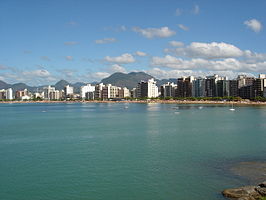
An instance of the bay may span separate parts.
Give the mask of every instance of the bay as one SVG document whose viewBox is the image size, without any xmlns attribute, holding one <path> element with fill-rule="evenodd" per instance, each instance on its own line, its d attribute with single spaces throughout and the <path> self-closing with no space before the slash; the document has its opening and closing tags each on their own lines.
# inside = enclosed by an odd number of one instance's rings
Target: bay
<svg viewBox="0 0 266 200">
<path fill-rule="evenodd" d="M 230 106 L 214 105 L 143 104 L 127 103 L 28 103 L 26 104 L 0 104 L 0 199 L 11 200 L 109 200 L 153 200 L 168 199 L 189 200 L 194 199 L 201 200 L 215 200 L 223 199 L 220 193 L 223 189 L 243 185 L 247 180 L 232 175 L 227 169 L 232 163 L 244 161 L 265 161 L 266 149 L 266 107 L 258 106 L 236 107 L 236 111 L 230 111 Z"/>
</svg>

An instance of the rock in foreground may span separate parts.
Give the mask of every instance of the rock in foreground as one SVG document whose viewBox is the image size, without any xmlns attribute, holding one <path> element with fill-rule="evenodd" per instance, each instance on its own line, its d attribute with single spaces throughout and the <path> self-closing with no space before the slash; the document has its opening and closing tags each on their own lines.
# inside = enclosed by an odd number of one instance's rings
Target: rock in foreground
<svg viewBox="0 0 266 200">
<path fill-rule="evenodd" d="M 242 200 L 261 200 L 262 197 L 266 197 L 266 181 L 262 183 L 261 183 L 257 186 L 246 186 L 238 188 L 231 189 L 227 189 L 222 192 L 222 194 L 226 197 L 231 199 Z"/>
</svg>

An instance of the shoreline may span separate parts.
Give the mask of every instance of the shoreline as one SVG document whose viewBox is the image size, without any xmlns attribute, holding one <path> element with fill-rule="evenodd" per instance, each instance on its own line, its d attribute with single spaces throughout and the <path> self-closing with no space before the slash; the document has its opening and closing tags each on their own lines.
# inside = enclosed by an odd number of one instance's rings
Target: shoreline
<svg viewBox="0 0 266 200">
<path fill-rule="evenodd" d="M 67 101 L 48 101 L 42 100 L 44 101 L 0 101 L 0 104 L 15 104 L 34 103 L 151 103 L 170 104 L 207 104 L 226 105 L 237 105 L 258 106 L 256 105 L 262 106 L 266 106 L 266 102 L 262 102 L 244 101 L 201 101 L 181 100 L 131 100 L 117 101 L 99 100 L 85 101 L 87 100 Z"/>
</svg>

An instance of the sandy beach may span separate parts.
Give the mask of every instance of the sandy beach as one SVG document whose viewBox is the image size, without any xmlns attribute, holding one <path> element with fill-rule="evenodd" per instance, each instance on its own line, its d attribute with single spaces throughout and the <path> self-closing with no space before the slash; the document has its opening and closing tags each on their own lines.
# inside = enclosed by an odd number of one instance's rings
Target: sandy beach
<svg viewBox="0 0 266 200">
<path fill-rule="evenodd" d="M 266 106 L 266 102 L 245 101 L 201 101 L 181 100 L 125 100 L 121 101 L 101 100 L 96 100 L 88 101 L 84 100 L 66 101 L 48 101 L 42 100 L 44 101 L 0 101 L 0 103 L 8 104 L 31 103 L 152 103 L 171 104 L 209 104 L 228 105 L 233 105 L 231 104 L 238 105 L 249 105 Z"/>
</svg>

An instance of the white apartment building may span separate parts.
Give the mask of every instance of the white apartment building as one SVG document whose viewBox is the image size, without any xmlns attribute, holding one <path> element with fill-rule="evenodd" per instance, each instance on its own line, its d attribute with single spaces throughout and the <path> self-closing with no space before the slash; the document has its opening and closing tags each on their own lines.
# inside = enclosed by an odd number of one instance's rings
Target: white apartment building
<svg viewBox="0 0 266 200">
<path fill-rule="evenodd" d="M 137 93 L 138 97 L 142 98 L 144 97 L 151 98 L 155 98 L 159 96 L 159 93 L 158 88 L 156 84 L 156 82 L 153 78 L 146 81 L 142 81 L 138 84 L 137 89 L 138 90 Z"/>
<path fill-rule="evenodd" d="M 130 94 L 130 90 L 128 88 L 124 87 L 120 90 L 121 97 L 120 95 L 118 95 L 122 98 L 130 97 L 131 95 Z"/>
<path fill-rule="evenodd" d="M 101 99 L 102 98 L 102 94 L 103 88 L 106 86 L 102 83 L 99 84 L 98 83 L 95 87 L 95 90 L 94 95 L 95 93 L 94 98 L 97 99 Z"/>
<path fill-rule="evenodd" d="M 13 99 L 13 92 L 12 88 L 10 88 L 6 90 L 6 99 L 11 100 Z"/>
<path fill-rule="evenodd" d="M 102 98 L 105 99 L 116 98 L 118 97 L 119 91 L 122 88 L 115 86 L 110 85 L 112 84 L 109 84 L 105 85 L 102 89 Z"/>
<path fill-rule="evenodd" d="M 64 91 L 66 96 L 73 95 L 74 93 L 74 88 L 72 86 L 68 85 L 66 87 L 65 85 Z"/>
<path fill-rule="evenodd" d="M 53 100 L 59 100 L 61 96 L 60 93 L 60 91 L 58 90 L 56 90 L 50 93 L 50 99 Z"/>
<path fill-rule="evenodd" d="M 51 93 L 54 92 L 55 92 L 55 87 L 51 87 L 50 85 L 48 86 L 43 88 L 44 92 L 44 99 L 48 100 L 53 99 L 51 97 Z"/>
<path fill-rule="evenodd" d="M 95 86 L 90 85 L 92 84 L 88 84 L 84 86 L 81 86 L 80 91 L 80 96 L 83 100 L 84 99 L 86 98 L 86 93 L 90 93 L 95 91 Z"/>
</svg>

